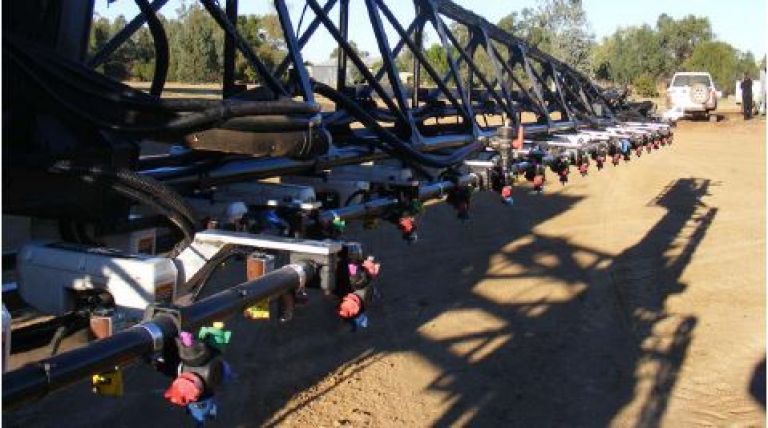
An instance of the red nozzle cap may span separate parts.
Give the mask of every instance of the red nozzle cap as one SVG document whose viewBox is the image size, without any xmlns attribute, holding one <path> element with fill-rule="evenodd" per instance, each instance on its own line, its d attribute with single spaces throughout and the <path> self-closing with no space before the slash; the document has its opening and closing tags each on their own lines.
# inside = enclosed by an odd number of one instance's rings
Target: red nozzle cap
<svg viewBox="0 0 768 428">
<path fill-rule="evenodd" d="M 413 218 L 411 217 L 404 217 L 399 220 L 399 226 L 402 232 L 407 233 L 411 233 L 414 229 L 415 231 L 415 223 Z"/>
<path fill-rule="evenodd" d="M 350 293 L 343 298 L 338 310 L 338 314 L 341 318 L 346 319 L 350 319 L 355 317 L 361 313 L 362 309 L 362 303 L 360 297 L 354 293 Z"/>
<path fill-rule="evenodd" d="M 502 198 L 508 198 L 512 196 L 512 187 L 510 186 L 504 186 L 501 190 L 501 194 Z"/>
<path fill-rule="evenodd" d="M 185 372 L 179 375 L 172 383 L 170 387 L 165 391 L 164 397 L 174 404 L 181 406 L 185 406 L 192 402 L 198 401 L 199 398 L 202 394 L 204 389 L 202 380 L 196 374 Z"/>
<path fill-rule="evenodd" d="M 369 256 L 362 264 L 362 266 L 370 276 L 374 278 L 378 276 L 381 268 L 381 264 L 376 262 L 373 257 Z"/>
</svg>

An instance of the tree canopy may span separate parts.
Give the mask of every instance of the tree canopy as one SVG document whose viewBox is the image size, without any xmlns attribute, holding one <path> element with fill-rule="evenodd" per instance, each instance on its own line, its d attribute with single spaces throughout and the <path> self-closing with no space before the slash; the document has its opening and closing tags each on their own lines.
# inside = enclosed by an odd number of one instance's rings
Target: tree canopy
<svg viewBox="0 0 768 428">
<path fill-rule="evenodd" d="M 759 70 L 757 61 L 752 53 L 739 51 L 727 43 L 716 39 L 709 18 L 691 15 L 677 19 L 665 14 L 659 16 L 655 24 L 620 28 L 597 43 L 591 31 L 586 13 L 580 0 L 539 0 L 536 7 L 512 11 L 497 22 L 500 27 L 594 78 L 610 83 L 640 85 L 652 92 L 653 85 L 667 79 L 676 71 L 709 71 L 720 89 L 729 94 L 733 89 L 733 83 L 745 71 L 755 76 Z M 224 33 L 200 6 L 182 4 L 173 20 L 160 17 L 167 34 L 170 52 L 168 81 L 199 83 L 220 81 L 223 64 Z M 154 48 L 151 34 L 145 25 L 99 67 L 99 71 L 118 80 L 151 80 L 154 69 Z M 247 42 L 268 67 L 274 67 L 287 53 L 278 17 L 274 14 L 261 15 L 242 15 L 238 17 L 238 28 Z M 112 21 L 96 16 L 93 22 L 89 45 L 91 52 L 97 51 L 127 23 L 122 15 Z M 446 52 L 440 43 L 425 44 L 424 54 L 442 75 L 447 72 Z M 257 82 L 257 75 L 238 52 L 236 57 L 235 78 L 244 82 Z M 475 55 L 475 62 L 480 70 L 493 79 L 494 70 L 489 57 L 480 48 Z M 399 71 L 412 71 L 414 55 L 405 48 L 395 60 Z M 452 22 L 449 26 L 461 45 L 466 46 L 469 37 L 465 26 Z M 462 78 L 467 79 L 468 68 L 465 63 L 461 68 Z M 422 79 L 428 84 L 432 81 L 426 73 L 421 72 Z M 458 60 L 458 52 L 451 47 L 451 55 Z M 359 71 L 351 65 L 350 72 L 359 76 Z M 362 56 L 370 58 L 371 54 L 358 50 Z M 335 49 L 329 58 L 338 56 Z M 372 66 L 375 70 L 380 65 L 380 61 Z M 764 68 L 765 55 L 759 67 Z"/>
<path fill-rule="evenodd" d="M 188 83 L 206 83 L 220 81 L 223 68 L 224 33 L 216 24 L 207 12 L 198 5 L 188 6 L 184 4 L 177 10 L 178 17 L 173 19 L 160 18 L 167 35 L 170 55 L 167 80 Z M 144 25 L 97 69 L 106 75 L 118 80 L 134 80 L 147 81 L 152 79 L 155 55 L 153 40 L 148 28 Z M 287 53 L 278 18 L 275 14 L 262 15 L 242 15 L 238 17 L 238 30 L 262 61 L 269 67 L 275 66 Z M 111 21 L 102 17 L 96 17 L 93 22 L 88 49 L 93 53 L 105 45 L 109 39 L 126 25 L 126 19 L 121 15 Z M 253 83 L 258 77 L 238 51 L 235 63 L 235 79 Z"/>
<path fill-rule="evenodd" d="M 752 53 L 743 54 L 725 42 L 715 41 L 706 41 L 697 46 L 683 64 L 683 70 L 688 71 L 695 71 L 706 70 L 710 72 L 717 87 L 727 93 L 731 93 L 735 88 L 735 80 L 740 79 L 745 71 L 754 77 L 758 72 L 757 64 Z"/>
<path fill-rule="evenodd" d="M 519 12 L 513 12 L 500 19 L 497 26 L 525 40 L 530 44 L 546 52 L 577 69 L 588 74 L 591 70 L 591 62 L 590 53 L 594 46 L 594 36 L 591 32 L 585 11 L 580 1 L 568 0 L 540 0 L 537 9 L 525 8 Z"/>
</svg>

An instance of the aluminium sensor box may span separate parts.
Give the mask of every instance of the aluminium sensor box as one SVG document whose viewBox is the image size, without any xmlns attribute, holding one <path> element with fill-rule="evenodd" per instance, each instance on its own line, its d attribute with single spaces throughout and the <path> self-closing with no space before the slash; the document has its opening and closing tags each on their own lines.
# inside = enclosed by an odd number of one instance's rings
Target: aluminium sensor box
<svg viewBox="0 0 768 428">
<path fill-rule="evenodd" d="M 31 243 L 23 247 L 17 259 L 18 283 L 19 294 L 29 304 L 40 311 L 53 315 L 61 315 L 75 309 L 75 295 L 77 291 L 104 290 L 111 294 L 117 310 L 124 312 L 132 317 L 140 316 L 149 304 L 160 302 L 171 303 L 174 297 L 177 278 L 177 268 L 171 259 L 139 255 L 129 255 L 115 250 L 66 244 L 43 244 Z"/>
</svg>

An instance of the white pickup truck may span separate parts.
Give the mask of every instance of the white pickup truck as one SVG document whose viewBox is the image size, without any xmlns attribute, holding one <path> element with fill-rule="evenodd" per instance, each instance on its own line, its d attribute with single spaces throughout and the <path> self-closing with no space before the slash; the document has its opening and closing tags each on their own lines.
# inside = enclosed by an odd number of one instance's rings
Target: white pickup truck
<svg viewBox="0 0 768 428">
<path fill-rule="evenodd" d="M 708 72 L 677 72 L 673 77 L 667 90 L 666 98 L 668 110 L 662 116 L 668 119 L 674 121 L 686 116 L 716 120 L 716 116 L 711 114 L 717 107 L 717 102 L 721 94 L 715 87 L 712 77 Z"/>
</svg>

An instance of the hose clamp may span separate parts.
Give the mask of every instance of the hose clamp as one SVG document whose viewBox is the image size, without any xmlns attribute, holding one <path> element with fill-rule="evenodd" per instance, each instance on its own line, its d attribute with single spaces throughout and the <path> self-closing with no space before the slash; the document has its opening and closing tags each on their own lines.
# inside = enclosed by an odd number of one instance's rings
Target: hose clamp
<svg viewBox="0 0 768 428">
<path fill-rule="evenodd" d="M 297 264 L 290 264 L 286 266 L 294 270 L 297 274 L 299 278 L 299 284 L 297 288 L 301 289 L 304 288 L 307 282 L 307 274 L 305 270 L 301 265 Z"/>
<path fill-rule="evenodd" d="M 153 347 L 154 352 L 160 352 L 163 350 L 164 342 L 163 332 L 160 327 L 156 324 L 152 322 L 145 322 L 137 325 L 142 328 L 152 337 Z"/>
</svg>

